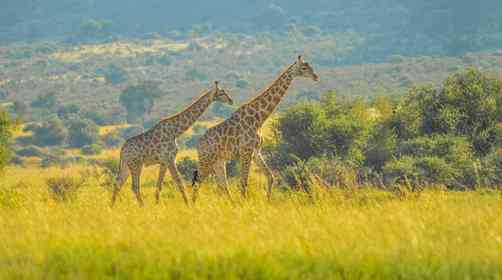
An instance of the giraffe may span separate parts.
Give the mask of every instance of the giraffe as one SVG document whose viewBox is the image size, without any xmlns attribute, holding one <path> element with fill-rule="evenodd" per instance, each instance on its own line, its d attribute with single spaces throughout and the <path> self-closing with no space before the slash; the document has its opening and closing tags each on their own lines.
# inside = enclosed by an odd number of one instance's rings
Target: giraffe
<svg viewBox="0 0 502 280">
<path fill-rule="evenodd" d="M 305 62 L 300 55 L 295 62 L 284 70 L 274 82 L 260 94 L 250 101 L 242 106 L 227 119 L 221 123 L 207 130 L 205 134 L 200 138 L 197 147 L 199 162 L 198 170 L 194 172 L 192 183 L 193 189 L 192 203 L 196 202 L 198 191 L 203 180 L 212 173 L 216 176 L 217 184 L 231 200 L 226 179 L 226 162 L 235 159 L 241 162 L 241 193 L 243 197 L 247 197 L 247 185 L 250 166 L 253 159 L 259 167 L 266 174 L 268 181 L 267 196 L 270 200 L 274 178 L 261 153 L 260 147 L 262 142 L 262 138 L 259 130 L 267 119 L 274 111 L 286 93 L 293 80 L 297 77 L 310 78 L 315 81 L 319 81 L 319 77 L 314 71 L 310 64 Z"/>
<path fill-rule="evenodd" d="M 130 171 L 132 178 L 132 189 L 140 206 L 142 206 L 143 202 L 140 191 L 140 177 L 143 166 L 147 166 L 155 164 L 160 164 L 160 168 L 156 188 L 156 202 L 159 203 L 162 186 L 166 171 L 169 169 L 177 187 L 181 193 L 186 204 L 188 204 L 188 200 L 181 180 L 175 162 L 178 149 L 177 147 L 176 138 L 191 127 L 196 120 L 204 113 L 213 101 L 216 101 L 233 105 L 233 101 L 229 96 L 224 89 L 219 87 L 219 83 L 215 80 L 214 88 L 203 94 L 194 102 L 183 111 L 177 114 L 159 121 L 154 127 L 139 135 L 129 138 L 124 144 L 121 149 L 120 158 L 120 170 L 113 188 L 112 203 L 113 207 L 118 193 L 127 179 Z"/>
</svg>

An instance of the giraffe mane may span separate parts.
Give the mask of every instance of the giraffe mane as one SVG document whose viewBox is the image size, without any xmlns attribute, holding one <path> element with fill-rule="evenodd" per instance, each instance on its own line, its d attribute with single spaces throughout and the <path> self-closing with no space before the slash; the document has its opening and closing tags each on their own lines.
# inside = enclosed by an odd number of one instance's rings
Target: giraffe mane
<svg viewBox="0 0 502 280">
<path fill-rule="evenodd" d="M 261 97 L 267 92 L 270 90 L 277 81 L 283 77 L 283 75 L 287 73 L 292 67 L 296 65 L 296 62 L 287 67 L 277 76 L 275 80 L 274 80 L 263 90 L 257 95 L 247 102 L 242 105 L 241 107 L 243 107 L 250 104 Z"/>
<path fill-rule="evenodd" d="M 198 102 L 203 98 L 209 93 L 212 91 L 210 90 L 203 92 L 198 98 L 193 101 L 190 105 L 186 106 L 184 110 L 179 112 L 175 114 L 161 119 L 159 122 L 167 121 L 173 119 L 182 114 L 186 113 L 194 104 Z"/>
</svg>

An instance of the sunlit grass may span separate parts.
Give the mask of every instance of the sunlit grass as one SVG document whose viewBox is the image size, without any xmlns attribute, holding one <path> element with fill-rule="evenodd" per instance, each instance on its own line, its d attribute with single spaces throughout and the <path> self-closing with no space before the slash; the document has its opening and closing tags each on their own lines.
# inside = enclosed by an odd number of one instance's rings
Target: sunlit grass
<svg viewBox="0 0 502 280">
<path fill-rule="evenodd" d="M 122 191 L 120 199 L 114 209 L 109 207 L 110 191 L 91 178 L 73 201 L 58 203 L 52 199 L 45 184 L 45 178 L 61 176 L 81 176 L 85 166 L 74 166 L 66 168 L 33 169 L 9 168 L 1 184 L 0 193 L 0 279 L 23 278 L 90 278 L 94 279 L 121 278 L 191 278 L 236 279 L 305 278 L 386 279 L 390 278 L 501 279 L 502 272 L 502 197 L 500 192 L 484 191 L 459 193 L 434 190 L 404 196 L 372 189 L 348 191 L 318 189 L 313 200 L 306 195 L 275 191 L 273 201 L 267 202 L 263 191 L 265 179 L 253 173 L 250 198 L 246 201 L 239 197 L 236 186 L 232 184 L 233 205 L 220 195 L 211 183 L 204 185 L 197 207 L 186 207 L 168 177 L 162 196 L 161 205 L 155 205 L 153 197 L 155 174 L 147 172 L 143 179 L 142 190 L 147 205 L 143 208 L 138 207 L 127 184 Z"/>
<path fill-rule="evenodd" d="M 82 45 L 69 50 L 60 51 L 51 55 L 51 59 L 56 59 L 65 62 L 76 62 L 95 56 L 111 55 L 115 57 L 133 57 L 137 55 L 148 53 L 156 53 L 164 51 L 182 51 L 188 47 L 188 43 L 175 43 L 162 40 L 149 41 L 149 44 L 142 44 L 135 42 L 115 42 L 103 44 Z"/>
</svg>

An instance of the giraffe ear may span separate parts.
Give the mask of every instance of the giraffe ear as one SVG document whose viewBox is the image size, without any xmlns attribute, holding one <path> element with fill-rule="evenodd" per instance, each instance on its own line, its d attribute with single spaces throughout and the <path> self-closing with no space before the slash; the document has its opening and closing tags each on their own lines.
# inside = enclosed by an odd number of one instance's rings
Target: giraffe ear
<svg viewBox="0 0 502 280">
<path fill-rule="evenodd" d="M 298 62 L 303 62 L 303 58 L 300 54 L 298 57 Z"/>
</svg>

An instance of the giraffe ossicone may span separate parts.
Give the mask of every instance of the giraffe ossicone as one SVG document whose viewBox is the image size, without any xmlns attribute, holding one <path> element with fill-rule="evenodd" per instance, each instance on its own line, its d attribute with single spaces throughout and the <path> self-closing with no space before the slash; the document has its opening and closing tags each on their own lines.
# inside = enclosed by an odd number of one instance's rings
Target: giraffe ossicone
<svg viewBox="0 0 502 280">
<path fill-rule="evenodd" d="M 140 191 L 140 177 L 143 166 L 147 166 L 156 164 L 160 165 L 159 175 L 156 186 L 156 201 L 159 202 L 163 182 L 165 174 L 168 169 L 185 202 L 188 204 L 188 200 L 181 177 L 179 175 L 175 162 L 178 149 L 176 139 L 183 133 L 188 130 L 203 113 L 207 110 L 211 103 L 215 101 L 232 105 L 233 101 L 224 89 L 220 88 L 219 83 L 215 80 L 213 88 L 203 94 L 183 111 L 179 113 L 159 121 L 155 126 L 141 134 L 130 138 L 123 144 L 120 154 L 120 170 L 113 188 L 112 201 L 112 206 L 115 203 L 118 193 L 130 174 L 132 178 L 132 189 L 139 204 L 143 206 L 143 200 Z"/>
<path fill-rule="evenodd" d="M 298 56 L 295 62 L 286 68 L 270 86 L 257 96 L 242 106 L 227 119 L 221 123 L 207 130 L 205 134 L 200 138 L 197 147 L 199 159 L 198 171 L 194 172 L 192 183 L 194 187 L 192 201 L 196 201 L 201 182 L 211 174 L 215 175 L 218 186 L 230 197 L 226 175 L 226 162 L 235 159 L 241 162 L 241 192 L 244 198 L 247 194 L 247 185 L 250 167 L 253 159 L 266 174 L 268 179 L 267 195 L 270 200 L 274 178 L 261 153 L 260 148 L 262 140 L 259 130 L 274 111 L 286 93 L 293 80 L 298 77 L 309 78 L 315 81 L 319 81 L 319 77 L 308 62 L 304 61 L 302 56 Z"/>
</svg>

